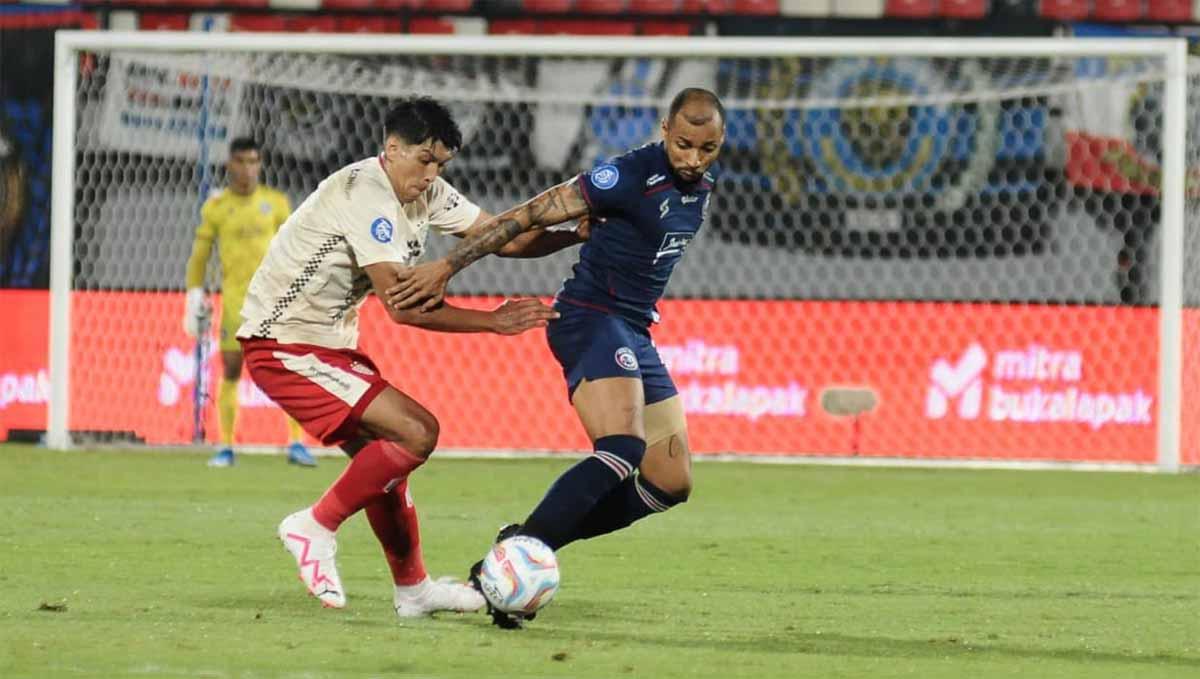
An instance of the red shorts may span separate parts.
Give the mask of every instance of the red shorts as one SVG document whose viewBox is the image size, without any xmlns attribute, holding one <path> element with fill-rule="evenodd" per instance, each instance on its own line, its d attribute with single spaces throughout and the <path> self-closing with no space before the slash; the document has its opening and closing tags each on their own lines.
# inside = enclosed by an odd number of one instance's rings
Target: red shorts
<svg viewBox="0 0 1200 679">
<path fill-rule="evenodd" d="M 330 348 L 306 344 L 281 344 L 272 339 L 254 338 L 239 338 L 245 363 L 253 380 L 262 391 L 300 424 L 311 435 L 326 445 L 338 445 L 357 437 L 363 412 L 378 394 L 389 385 L 370 358 L 355 350 Z"/>
</svg>

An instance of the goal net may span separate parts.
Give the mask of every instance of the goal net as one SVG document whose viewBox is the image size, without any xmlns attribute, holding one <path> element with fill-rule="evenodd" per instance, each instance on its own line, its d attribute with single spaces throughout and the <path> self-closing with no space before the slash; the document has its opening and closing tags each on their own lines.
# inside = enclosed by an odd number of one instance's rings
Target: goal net
<svg viewBox="0 0 1200 679">
<path fill-rule="evenodd" d="M 1146 464 L 1196 464 L 1194 377 L 1182 362 L 1200 292 L 1192 230 L 1200 158 L 1191 134 L 1198 111 L 1181 48 L 1168 41 L 869 41 L 383 39 L 343 36 L 276 37 L 70 34 L 59 42 L 73 78 L 58 112 L 73 124 L 56 150 L 56 254 L 52 442 L 62 446 L 85 437 L 162 446 L 217 434 L 211 399 L 221 372 L 215 332 L 198 344 L 182 332 L 184 269 L 204 199 L 222 186 L 229 139 L 249 135 L 262 143 L 263 180 L 298 204 L 328 173 L 380 151 L 382 117 L 394 97 L 429 94 L 449 104 L 465 133 L 465 144 L 445 177 L 485 209 L 498 212 L 609 157 L 657 138 L 665 104 L 685 85 L 712 88 L 728 108 L 722 175 L 701 233 L 677 269 L 653 334 L 688 412 L 691 445 L 697 453 Z M 515 337 L 445 335 L 392 326 L 373 298 L 363 307 L 362 343 L 389 379 L 439 416 L 443 448 L 575 451 L 589 447 L 541 332 Z M 573 249 L 539 260 L 484 259 L 453 280 L 450 291 L 462 304 L 488 306 L 509 295 L 553 296 L 578 253 Z M 286 433 L 275 409 L 246 375 L 240 382 L 239 443 L 278 444 Z M 437 257 L 455 242 L 431 235 L 426 256 Z M 222 290 L 215 260 L 206 285 L 216 303 Z"/>
</svg>

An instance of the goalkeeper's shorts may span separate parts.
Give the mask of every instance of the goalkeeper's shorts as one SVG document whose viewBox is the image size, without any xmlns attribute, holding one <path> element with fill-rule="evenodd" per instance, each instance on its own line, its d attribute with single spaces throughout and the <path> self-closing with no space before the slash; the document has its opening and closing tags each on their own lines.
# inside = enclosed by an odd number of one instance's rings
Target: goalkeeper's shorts
<svg viewBox="0 0 1200 679">
<path fill-rule="evenodd" d="M 336 446 L 358 437 L 363 413 L 376 396 L 390 385 L 381 375 L 377 367 L 369 357 L 355 350 L 330 348 L 306 344 L 281 344 L 272 339 L 260 338 L 241 338 L 241 345 L 245 364 L 256 385 L 311 435 L 327 446 Z"/>
</svg>

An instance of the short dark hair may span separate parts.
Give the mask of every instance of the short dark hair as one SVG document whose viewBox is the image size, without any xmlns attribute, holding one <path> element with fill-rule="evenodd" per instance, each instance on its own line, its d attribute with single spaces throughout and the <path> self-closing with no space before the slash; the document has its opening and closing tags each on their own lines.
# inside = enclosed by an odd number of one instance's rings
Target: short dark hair
<svg viewBox="0 0 1200 679">
<path fill-rule="evenodd" d="M 722 129 L 726 121 L 725 108 L 717 95 L 711 91 L 703 88 L 689 87 L 682 89 L 673 99 L 668 110 L 667 124 L 669 125 L 684 106 L 693 101 L 701 101 L 711 104 L 720 116 Z"/>
<path fill-rule="evenodd" d="M 462 133 L 449 110 L 442 104 L 433 98 L 425 96 L 413 96 L 398 101 L 386 114 L 384 126 L 386 135 L 395 135 L 410 144 L 418 144 L 428 140 L 439 141 L 450 150 L 456 151 L 462 147 Z"/>
<path fill-rule="evenodd" d="M 232 139 L 229 145 L 229 151 L 230 155 L 245 151 L 260 151 L 260 144 L 251 137 L 243 136 Z"/>
</svg>

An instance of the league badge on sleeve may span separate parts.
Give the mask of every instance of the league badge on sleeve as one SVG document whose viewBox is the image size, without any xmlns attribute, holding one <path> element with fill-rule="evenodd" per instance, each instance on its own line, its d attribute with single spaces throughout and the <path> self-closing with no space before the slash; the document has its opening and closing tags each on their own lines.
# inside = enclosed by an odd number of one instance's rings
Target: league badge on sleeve
<svg viewBox="0 0 1200 679">
<path fill-rule="evenodd" d="M 394 227 L 391 221 L 384 217 L 380 217 L 372 222 L 370 229 L 372 237 L 377 241 L 381 243 L 390 243 L 393 237 Z"/>
<path fill-rule="evenodd" d="M 618 183 L 619 177 L 619 171 L 617 167 L 609 164 L 599 166 L 592 171 L 590 176 L 592 184 L 598 189 L 605 190 L 612 188 Z"/>
</svg>

